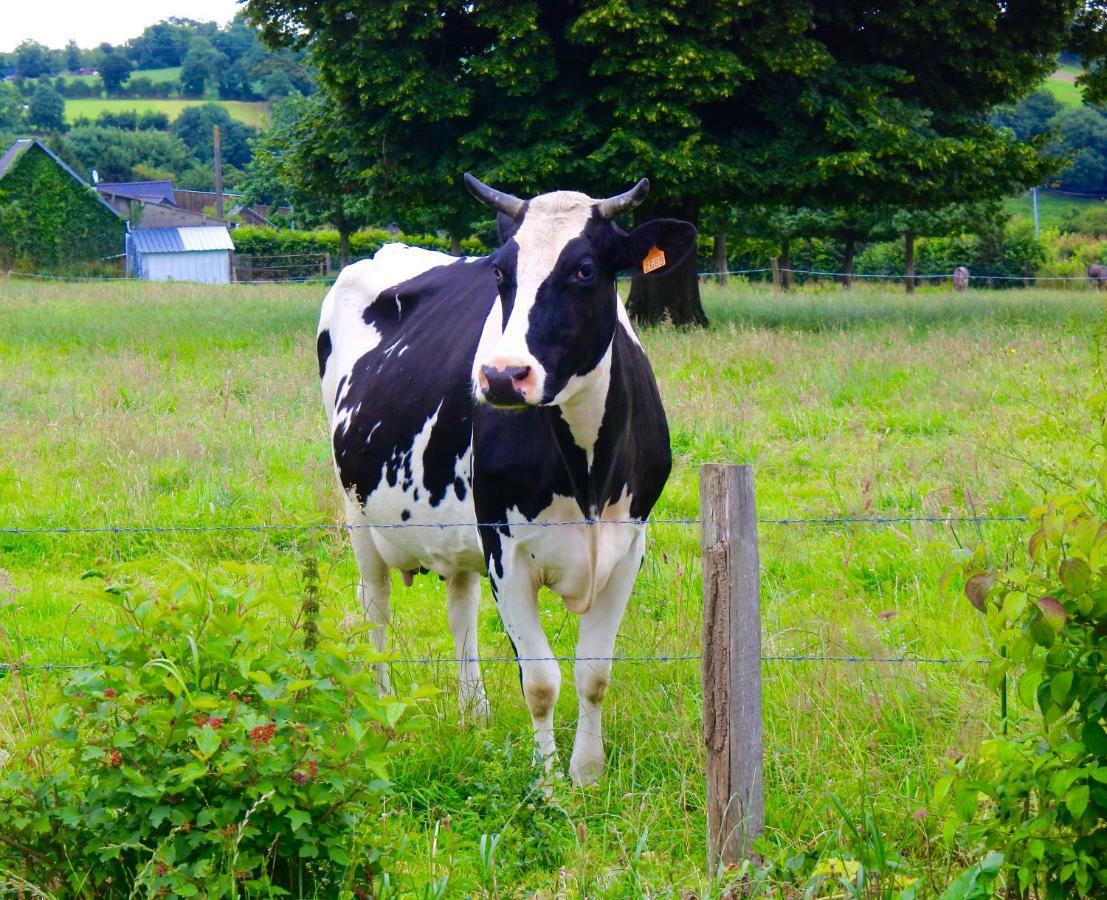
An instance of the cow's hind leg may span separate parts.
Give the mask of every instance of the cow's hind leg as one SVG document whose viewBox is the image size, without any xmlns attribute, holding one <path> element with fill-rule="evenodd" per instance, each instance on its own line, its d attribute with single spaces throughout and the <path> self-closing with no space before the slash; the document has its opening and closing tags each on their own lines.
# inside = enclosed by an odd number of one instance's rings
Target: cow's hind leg
<svg viewBox="0 0 1107 900">
<path fill-rule="evenodd" d="M 462 720 L 488 720 L 489 706 L 483 684 L 479 662 L 477 662 L 478 650 L 477 631 L 480 594 L 480 576 L 475 573 L 459 573 L 447 579 L 447 617 L 454 640 L 455 653 L 459 661 L 459 706 Z"/>
<path fill-rule="evenodd" d="M 640 533 L 627 556 L 616 565 L 603 589 L 598 593 L 590 610 L 581 616 L 575 666 L 575 679 L 578 698 L 578 722 L 569 769 L 572 780 L 578 784 L 587 784 L 596 780 L 603 772 L 605 765 L 601 716 L 602 704 L 610 679 L 615 641 L 644 553 L 644 534 Z"/>
<path fill-rule="evenodd" d="M 387 645 L 387 628 L 391 619 L 391 607 L 390 603 L 391 585 L 389 570 L 374 544 L 371 529 L 363 527 L 350 528 L 350 537 L 360 575 L 357 591 L 357 598 L 362 607 L 366 620 L 373 626 L 372 639 L 377 651 L 383 653 Z M 377 663 L 378 684 L 382 694 L 391 694 L 391 689 L 388 663 Z"/>
</svg>

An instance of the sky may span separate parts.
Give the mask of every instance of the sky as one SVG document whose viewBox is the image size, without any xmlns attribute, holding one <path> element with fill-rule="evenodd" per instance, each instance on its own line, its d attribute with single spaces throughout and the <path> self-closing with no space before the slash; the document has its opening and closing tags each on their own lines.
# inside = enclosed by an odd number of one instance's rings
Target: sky
<svg viewBox="0 0 1107 900">
<path fill-rule="evenodd" d="M 92 0 L 0 0 L 0 52 L 10 51 L 28 37 L 51 48 L 62 48 L 72 37 L 81 48 L 95 47 L 104 42 L 118 44 L 139 35 L 146 26 L 174 16 L 203 21 L 213 20 L 223 24 L 233 17 L 238 8 L 236 0 L 112 0 L 108 2 Z"/>
</svg>

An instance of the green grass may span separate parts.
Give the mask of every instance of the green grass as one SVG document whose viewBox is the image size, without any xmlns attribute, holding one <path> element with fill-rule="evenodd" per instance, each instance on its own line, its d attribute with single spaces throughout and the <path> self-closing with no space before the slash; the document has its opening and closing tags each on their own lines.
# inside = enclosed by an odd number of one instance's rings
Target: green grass
<svg viewBox="0 0 1107 900">
<path fill-rule="evenodd" d="M 1073 211 L 1082 212 L 1103 202 L 1094 198 L 1082 198 L 1048 193 L 1039 189 L 1038 198 L 1039 224 L 1042 229 L 1058 228 L 1066 217 Z M 1027 192 L 1016 197 L 1007 198 L 1003 202 L 1004 212 L 1033 221 L 1033 203 L 1031 193 Z"/>
<path fill-rule="evenodd" d="M 1023 512 L 1040 496 L 1090 469 L 1091 426 L 1082 409 L 1102 299 L 1093 291 L 921 292 L 912 297 L 880 290 L 828 290 L 782 296 L 739 285 L 704 289 L 712 328 L 694 333 L 659 327 L 642 333 L 670 418 L 676 467 L 656 514 L 696 516 L 698 465 L 709 460 L 755 464 L 762 517 Z M 0 527 L 170 523 L 337 522 L 339 509 L 315 374 L 314 327 L 323 290 L 317 286 L 71 285 L 0 282 Z M 430 682 L 444 690 L 425 710 L 423 731 L 399 744 L 389 822 L 412 837 L 400 874 L 416 884 L 449 872 L 452 897 L 478 891 L 480 835 L 503 832 L 498 877 L 502 895 L 673 896 L 704 891 L 704 786 L 698 663 L 617 664 L 605 711 L 610 770 L 596 786 L 581 790 L 560 783 L 550 804 L 527 795 L 529 728 L 513 666 L 491 663 L 485 671 L 495 716 L 488 728 L 461 730 L 454 706 L 455 675 L 450 665 L 394 667 L 398 687 Z M 977 667 L 776 663 L 764 665 L 768 829 L 763 848 L 770 859 L 826 852 L 846 841 L 831 795 L 857 816 L 870 804 L 886 839 L 934 889 L 957 864 L 943 852 L 934 815 L 918 817 L 947 758 L 967 753 L 998 724 L 998 699 L 983 688 Z M 764 649 L 767 654 L 978 656 L 989 651 L 975 613 L 954 586 L 940 584 L 954 545 L 986 541 L 996 561 L 1021 558 L 1027 534 L 1023 526 L 765 526 L 761 530 Z M 83 571 L 117 564 L 154 579 L 169 577 L 178 556 L 204 571 L 295 593 L 306 548 L 321 556 L 326 614 L 352 615 L 357 574 L 344 538 L 268 533 L 0 536 L 1 624 L 31 662 L 80 660 L 87 637 L 105 626 L 105 605 Z M 657 524 L 615 652 L 623 654 L 698 653 L 701 627 L 698 532 L 690 527 Z M 452 656 L 441 584 L 428 576 L 395 591 L 392 645 L 404 656 Z M 577 620 L 549 596 L 542 615 L 556 653 L 572 654 Z M 569 665 L 556 717 L 565 764 L 577 709 Z M 480 614 L 483 653 L 511 653 L 489 601 Z"/>
<path fill-rule="evenodd" d="M 1083 95 L 1081 90 L 1075 82 L 1076 77 L 1083 71 L 1079 65 L 1062 65 L 1054 74 L 1043 83 L 1043 88 L 1051 93 L 1062 105 L 1071 106 L 1079 106 L 1083 104 Z"/>
<path fill-rule="evenodd" d="M 187 107 L 213 102 L 226 108 L 233 118 L 251 126 L 260 127 L 269 123 L 269 105 L 265 102 L 233 101 L 197 99 L 185 99 L 69 98 L 65 103 L 66 120 L 71 123 L 82 116 L 94 121 L 102 112 L 118 113 L 131 110 L 141 113 L 150 111 L 166 113 L 172 121 Z"/>
<path fill-rule="evenodd" d="M 179 80 L 181 66 L 155 69 L 136 70 L 131 73 L 131 78 L 144 78 L 154 83 L 160 83 L 175 82 Z M 74 75 L 66 74 L 62 76 L 68 81 L 92 84 L 100 80 L 100 75 Z"/>
</svg>

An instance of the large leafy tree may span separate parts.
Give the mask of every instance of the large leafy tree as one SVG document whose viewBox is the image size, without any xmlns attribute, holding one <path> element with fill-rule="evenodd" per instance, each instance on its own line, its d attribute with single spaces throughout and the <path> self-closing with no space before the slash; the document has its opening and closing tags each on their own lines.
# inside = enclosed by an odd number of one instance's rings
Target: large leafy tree
<svg viewBox="0 0 1107 900">
<path fill-rule="evenodd" d="M 102 44 L 100 48 L 99 72 L 108 96 L 119 93 L 124 81 L 130 76 L 133 66 L 130 58 L 122 49 L 117 50 L 109 44 Z"/>
<path fill-rule="evenodd" d="M 48 81 L 40 79 L 31 95 L 27 112 L 27 120 L 32 129 L 40 133 L 65 130 L 65 100 L 52 86 Z"/>
<path fill-rule="evenodd" d="M 255 144 L 244 189 L 250 202 L 293 205 L 297 218 L 312 224 L 332 224 L 338 232 L 340 240 L 340 265 L 346 265 L 349 255 L 349 235 L 370 221 L 372 195 L 357 156 L 352 150 L 356 145 L 356 131 L 324 94 L 317 93 L 306 97 L 296 94 L 278 103 L 274 108 L 272 127 L 261 133 Z"/>
<path fill-rule="evenodd" d="M 310 47 L 328 91 L 361 128 L 360 147 L 383 205 L 400 218 L 410 209 L 430 210 L 453 232 L 479 214 L 459 188 L 458 176 L 465 168 L 520 195 L 570 185 L 599 196 L 614 192 L 646 173 L 655 186 L 639 217 L 669 213 L 696 221 L 708 207 L 742 205 L 842 206 L 877 203 L 924 209 L 992 197 L 1038 180 L 1046 169 L 1036 149 L 987 124 L 985 113 L 1030 91 L 1053 67 L 1057 53 L 1067 45 L 1081 50 L 1091 65 L 1104 55 L 1098 9 L 1077 0 L 956 0 L 875 5 L 857 0 L 831 4 L 807 0 L 766 0 L 737 4 L 723 0 L 659 0 L 651 4 L 612 0 L 497 0 L 476 4 L 461 0 L 330 0 L 246 0 L 247 14 L 272 42 Z M 664 280 L 636 279 L 630 301 L 636 313 L 649 319 L 668 313 L 676 322 L 702 322 L 693 261 Z"/>
</svg>

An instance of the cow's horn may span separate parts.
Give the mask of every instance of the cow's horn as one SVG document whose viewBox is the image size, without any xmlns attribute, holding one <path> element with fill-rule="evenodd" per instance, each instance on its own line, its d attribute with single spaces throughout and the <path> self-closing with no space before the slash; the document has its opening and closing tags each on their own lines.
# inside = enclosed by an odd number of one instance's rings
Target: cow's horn
<svg viewBox="0 0 1107 900">
<path fill-rule="evenodd" d="M 643 178 L 631 189 L 621 194 L 599 201 L 597 205 L 600 213 L 605 219 L 612 219 L 622 213 L 639 205 L 645 198 L 648 193 L 650 185 L 647 178 Z"/>
<path fill-rule="evenodd" d="M 524 201 L 512 195 L 504 193 L 486 185 L 469 173 L 464 173 L 463 177 L 466 185 L 472 194 L 481 202 L 513 219 L 517 218 L 524 208 Z"/>
</svg>

